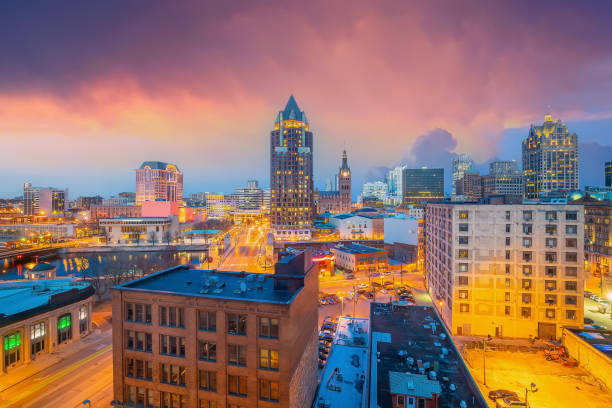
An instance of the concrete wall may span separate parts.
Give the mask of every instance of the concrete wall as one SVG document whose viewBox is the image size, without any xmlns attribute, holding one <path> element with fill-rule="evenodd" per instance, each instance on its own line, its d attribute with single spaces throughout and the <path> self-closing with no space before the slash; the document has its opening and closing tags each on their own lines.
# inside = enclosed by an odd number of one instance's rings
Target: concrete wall
<svg viewBox="0 0 612 408">
<path fill-rule="evenodd" d="M 570 356 L 578 361 L 579 365 L 603 383 L 609 390 L 612 389 L 612 359 L 601 352 L 583 340 L 570 330 L 563 329 L 562 342 Z"/>
</svg>

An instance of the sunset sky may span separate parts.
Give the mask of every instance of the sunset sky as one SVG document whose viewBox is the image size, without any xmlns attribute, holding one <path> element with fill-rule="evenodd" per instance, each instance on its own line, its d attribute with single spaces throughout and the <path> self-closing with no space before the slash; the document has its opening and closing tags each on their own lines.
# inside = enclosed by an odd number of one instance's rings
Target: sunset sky
<svg viewBox="0 0 612 408">
<path fill-rule="evenodd" d="M 603 184 L 603 161 L 612 159 L 612 3 L 601 1 L 373 1 L 107 1 L 96 2 L 10 1 L 0 3 L 0 196 L 20 195 L 23 182 L 69 188 L 71 197 L 134 190 L 134 171 L 145 159 L 176 163 L 185 175 L 185 192 L 231 191 L 253 178 L 269 186 L 269 135 L 275 116 L 292 93 L 308 117 L 314 134 L 315 185 L 321 187 L 338 168 L 342 149 L 346 147 L 354 176 L 353 187 L 358 193 L 364 180 L 380 177 L 386 168 L 399 164 L 449 167 L 453 153 L 470 152 L 482 169 L 490 158 L 520 159 L 520 143 L 531 123 L 540 124 L 548 111 L 580 136 L 581 184 Z"/>
</svg>

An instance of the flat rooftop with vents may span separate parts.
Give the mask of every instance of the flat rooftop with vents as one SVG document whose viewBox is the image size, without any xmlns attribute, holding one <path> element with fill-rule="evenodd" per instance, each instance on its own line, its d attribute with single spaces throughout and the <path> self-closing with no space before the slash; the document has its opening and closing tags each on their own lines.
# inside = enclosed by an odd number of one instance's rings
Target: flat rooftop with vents
<svg viewBox="0 0 612 408">
<path fill-rule="evenodd" d="M 340 317 L 334 338 L 322 376 L 314 408 L 343 408 L 348 407 L 357 408 L 366 406 L 366 390 L 368 366 L 369 319 L 360 318 Z"/>
<path fill-rule="evenodd" d="M 432 398 L 437 399 L 437 405 L 426 405 L 442 407 L 486 408 L 487 404 L 479 391 L 458 352 L 434 309 L 428 306 L 402 305 L 395 303 L 372 303 L 370 311 L 371 338 L 370 357 L 370 407 L 392 407 L 392 395 L 410 395 L 428 399 Z"/>
</svg>

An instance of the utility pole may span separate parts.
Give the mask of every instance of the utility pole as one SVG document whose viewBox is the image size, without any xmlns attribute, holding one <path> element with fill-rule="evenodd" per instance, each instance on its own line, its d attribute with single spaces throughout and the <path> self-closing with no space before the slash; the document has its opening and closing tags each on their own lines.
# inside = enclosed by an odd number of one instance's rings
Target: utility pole
<svg viewBox="0 0 612 408">
<path fill-rule="evenodd" d="M 485 386 L 487 385 L 486 382 L 486 342 L 492 340 L 492 339 L 491 335 L 487 335 L 487 338 L 483 338 L 482 343 L 483 341 L 483 381 Z"/>
</svg>

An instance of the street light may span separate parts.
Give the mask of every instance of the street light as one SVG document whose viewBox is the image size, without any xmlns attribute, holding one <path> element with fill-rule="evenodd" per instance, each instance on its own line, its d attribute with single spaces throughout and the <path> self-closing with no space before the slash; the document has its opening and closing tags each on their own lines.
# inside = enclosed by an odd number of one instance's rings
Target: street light
<svg viewBox="0 0 612 408">
<path fill-rule="evenodd" d="M 491 335 L 490 334 L 486 336 L 488 337 L 482 339 L 483 347 L 483 378 L 484 384 L 486 387 L 486 343 L 487 341 L 491 341 L 492 339 Z"/>
<path fill-rule="evenodd" d="M 538 390 L 535 383 L 532 382 L 530 385 L 530 388 L 525 387 L 525 403 L 527 407 L 529 407 L 528 400 L 528 392 L 536 393 Z"/>
</svg>

